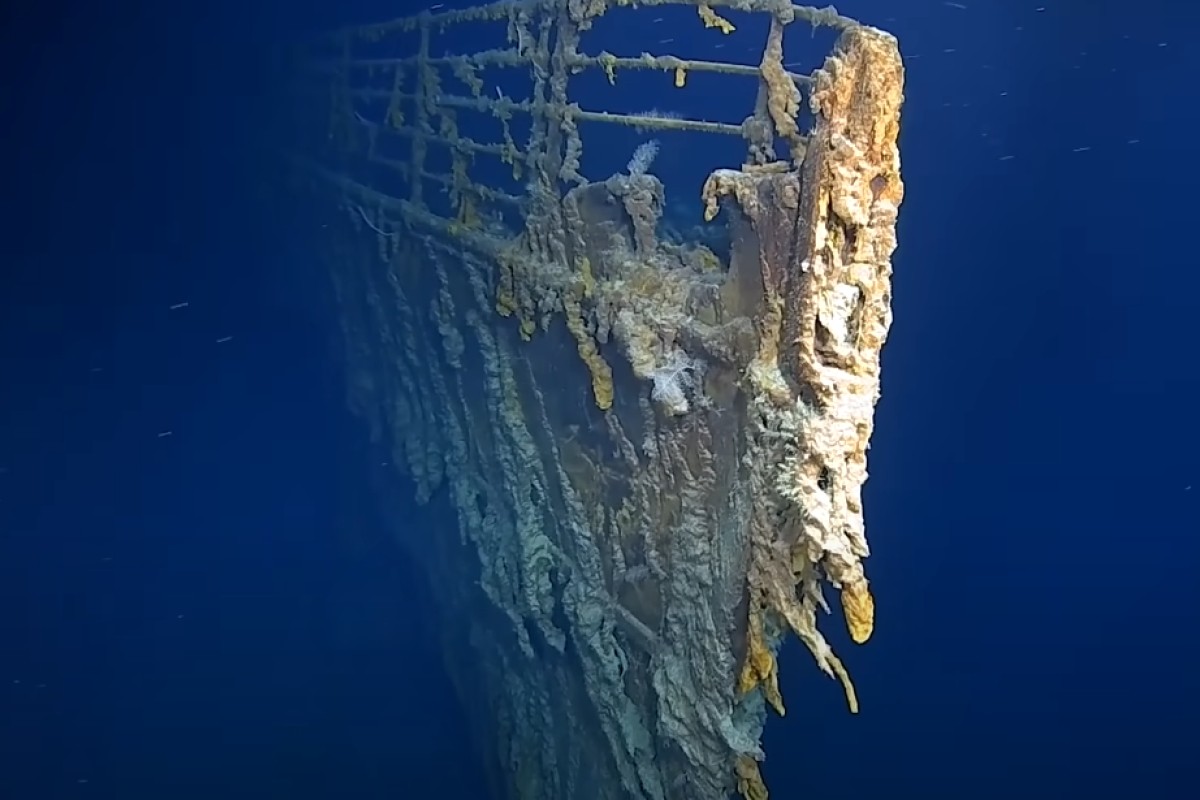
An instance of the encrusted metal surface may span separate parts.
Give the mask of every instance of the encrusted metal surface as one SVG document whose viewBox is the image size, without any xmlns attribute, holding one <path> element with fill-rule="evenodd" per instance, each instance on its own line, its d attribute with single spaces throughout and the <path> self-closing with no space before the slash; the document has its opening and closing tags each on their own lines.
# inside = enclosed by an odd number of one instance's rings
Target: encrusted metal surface
<svg viewBox="0 0 1200 800">
<path fill-rule="evenodd" d="M 580 51 L 587 29 L 621 1 L 547 0 L 497 4 L 340 30 L 307 48 L 299 100 L 323 114 L 297 143 L 296 162 L 336 217 L 318 236 L 330 262 L 345 332 L 350 403 L 423 501 L 445 504 L 457 515 L 458 530 L 412 530 L 396 519 L 397 534 L 425 563 L 436 591 L 450 669 L 472 714 L 497 797 L 586 800 L 763 797 L 760 739 L 768 705 L 783 713 L 774 655 L 785 632 L 795 633 L 858 709 L 850 677 L 817 626 L 823 587 L 835 587 L 852 640 L 866 642 L 874 626 L 874 602 L 862 567 L 867 551 L 861 493 L 879 383 L 879 357 L 890 323 L 890 262 L 902 189 L 897 148 L 903 72 L 894 38 L 834 13 L 765 0 L 639 3 L 695 8 L 698 25 L 731 34 L 731 8 L 770 17 L 769 34 L 756 65 Z M 743 137 L 745 163 L 713 170 L 703 188 L 704 216 L 716 235 L 668 235 L 662 218 L 667 189 L 652 172 L 656 143 L 643 144 L 624 172 L 596 181 L 582 175 L 583 127 L 610 125 Z M 569 90 L 576 73 L 602 71 L 610 81 L 631 69 L 662 70 L 675 87 L 701 71 L 743 78 L 747 87 L 746 117 L 741 124 L 581 109 Z M 812 75 L 798 75 L 784 66 L 785 27 L 804 22 L 839 30 L 833 51 Z M 437 41 L 461 24 L 503 28 L 508 45 L 478 53 L 451 53 Z M 509 98 L 490 75 L 524 70 L 531 94 Z M 479 178 L 488 159 L 512 172 L 512 182 Z M 481 141 L 486 121 L 497 138 Z"/>
</svg>

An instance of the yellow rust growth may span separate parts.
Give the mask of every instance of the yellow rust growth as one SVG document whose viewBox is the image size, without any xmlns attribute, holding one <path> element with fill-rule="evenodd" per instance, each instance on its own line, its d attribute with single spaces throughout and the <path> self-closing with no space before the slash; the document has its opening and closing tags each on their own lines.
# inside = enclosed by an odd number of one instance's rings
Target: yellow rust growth
<svg viewBox="0 0 1200 800">
<path fill-rule="evenodd" d="M 698 245 L 693 249 L 694 257 L 701 270 L 706 273 L 719 273 L 724 267 L 719 257 L 708 246 L 702 245 Z"/>
<path fill-rule="evenodd" d="M 596 283 L 590 260 L 587 256 L 580 256 L 578 263 L 581 296 L 584 298 L 591 298 L 595 291 Z"/>
<path fill-rule="evenodd" d="M 749 612 L 748 625 L 747 652 L 738 683 L 739 694 L 744 694 L 761 687 L 764 698 L 780 717 L 785 715 L 785 710 L 778 684 L 777 660 L 764 639 L 762 613 L 762 608 L 759 603 Z"/>
<path fill-rule="evenodd" d="M 516 279 L 514 267 L 514 260 L 511 255 L 504 255 L 497 259 L 498 280 L 496 290 L 496 311 L 503 317 L 510 317 L 520 309 L 516 296 Z"/>
<path fill-rule="evenodd" d="M 616 57 L 612 54 L 605 51 L 600 53 L 596 59 L 604 72 L 609 83 L 615 86 L 615 70 L 617 63 Z"/>
<path fill-rule="evenodd" d="M 830 651 L 826 656 L 829 666 L 835 677 L 842 684 L 850 714 L 858 714 L 860 709 L 855 688 L 848 672 L 838 657 Z"/>
<path fill-rule="evenodd" d="M 869 640 L 874 628 L 874 615 L 875 609 L 874 600 L 864 577 L 861 581 L 852 582 L 842 587 L 841 596 L 842 606 L 848 629 L 853 641 L 858 644 L 862 644 Z"/>
<path fill-rule="evenodd" d="M 763 53 L 760 68 L 767 95 L 767 107 L 777 136 L 787 141 L 795 162 L 799 164 L 803 156 L 803 141 L 800 135 L 797 118 L 801 107 L 801 93 L 784 65 L 783 48 L 783 35 L 784 25 L 778 17 L 772 17 L 766 43 Z"/>
<path fill-rule="evenodd" d="M 517 309 L 516 302 L 509 288 L 502 283 L 498 288 L 497 292 L 496 309 L 497 313 L 504 317 L 510 317 Z"/>
<path fill-rule="evenodd" d="M 748 755 L 739 755 L 735 762 L 735 770 L 737 781 L 737 789 L 740 795 L 746 800 L 768 800 L 769 794 L 762 777 L 758 762 Z"/>
<path fill-rule="evenodd" d="M 710 223 L 720 211 L 719 200 L 726 196 L 732 196 L 748 216 L 753 217 L 758 213 L 757 184 L 757 174 L 725 169 L 711 172 L 702 188 L 701 199 L 704 204 L 704 220 Z M 791 210 L 797 208 L 799 200 L 797 187 L 789 184 L 784 190 L 784 195 L 781 199 L 782 205 Z"/>
<path fill-rule="evenodd" d="M 705 28 L 716 28 L 723 34 L 729 35 L 737 29 L 732 23 L 720 16 L 705 3 L 701 3 L 697 8 L 699 16 L 703 21 Z"/>
<path fill-rule="evenodd" d="M 599 353 L 597 345 L 592 335 L 586 328 L 581 307 L 578 301 L 567 298 L 564 302 L 567 327 L 577 343 L 579 355 L 587 367 L 591 375 L 594 401 L 600 410 L 608 410 L 613 406 L 613 381 L 611 368 Z"/>
</svg>

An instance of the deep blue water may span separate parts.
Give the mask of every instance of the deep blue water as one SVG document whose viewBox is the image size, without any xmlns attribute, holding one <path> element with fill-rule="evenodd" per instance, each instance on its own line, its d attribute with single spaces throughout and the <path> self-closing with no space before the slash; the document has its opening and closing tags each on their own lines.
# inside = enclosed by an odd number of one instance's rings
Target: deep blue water
<svg viewBox="0 0 1200 800">
<path fill-rule="evenodd" d="M 269 203 L 274 175 L 253 150 L 273 115 L 258 56 L 269 42 L 314 25 L 386 18 L 420 8 L 402 3 L 142 4 L 120 1 L 101 8 L 71 3 L 3 14 L 4 182 L 0 359 L 0 798 L 309 798 L 486 797 L 428 620 L 428 589 L 371 511 L 361 433 L 346 416 L 327 321 L 315 310 L 320 284 L 299 232 Z M 765 777 L 776 797 L 1070 798 L 1194 796 L 1200 688 L 1195 630 L 1200 626 L 1200 492 L 1195 345 L 1200 303 L 1194 246 L 1197 170 L 1192 137 L 1200 10 L 1186 2 L 857 1 L 838 8 L 899 35 L 909 68 L 901 153 L 907 190 L 895 263 L 895 312 L 866 499 L 879 623 L 870 645 L 845 652 L 864 708 L 853 718 L 800 646 L 786 646 L 782 674 L 789 715 L 768 725 Z M 723 86 L 662 91 L 661 82 L 618 77 L 618 91 L 585 85 L 585 99 L 741 121 L 745 96 Z M 682 204 L 694 197 L 705 158 L 726 158 L 720 145 L 665 142 L 657 170 Z M 752 25 L 728 38 L 682 23 L 668 34 L 686 56 L 730 56 Z M 641 139 L 633 133 L 590 148 L 584 165 L 601 177 L 622 166 Z M 634 54 L 668 35 L 612 24 L 602 46 Z M 788 46 L 811 68 L 828 41 L 793 30 Z M 414 537 L 445 521 L 417 519 Z"/>
</svg>

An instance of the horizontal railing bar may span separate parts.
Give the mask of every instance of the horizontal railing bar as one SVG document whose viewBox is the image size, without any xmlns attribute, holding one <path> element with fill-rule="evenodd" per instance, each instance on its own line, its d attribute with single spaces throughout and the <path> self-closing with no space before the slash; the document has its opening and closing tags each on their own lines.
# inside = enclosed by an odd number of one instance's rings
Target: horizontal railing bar
<svg viewBox="0 0 1200 800">
<path fill-rule="evenodd" d="M 471 191 L 484 200 L 500 202 L 519 207 L 525 204 L 525 199 L 512 195 L 482 184 L 471 183 Z M 379 156 L 372 156 L 369 161 L 400 173 L 405 180 L 410 180 L 411 166 L 406 162 Z M 419 173 L 421 179 L 449 187 L 456 186 L 452 175 L 444 173 L 436 173 L 423 170 Z"/>
<path fill-rule="evenodd" d="M 348 197 L 372 208 L 391 213 L 400 217 L 408 224 L 420 224 L 435 230 L 448 237 L 453 237 L 482 253 L 494 255 L 497 245 L 495 238 L 483 233 L 467 229 L 450 219 L 433 213 L 415 205 L 410 201 L 396 198 L 367 186 L 305 158 L 293 158 L 296 162 L 308 172 L 342 190 Z M 363 213 L 362 205 L 357 208 Z"/>
<path fill-rule="evenodd" d="M 670 55 L 653 55 L 647 52 L 635 57 L 603 53 L 596 55 L 579 55 L 570 59 L 569 65 L 573 67 L 670 71 L 680 69 L 691 72 L 724 74 L 757 78 L 761 73 L 760 67 L 755 65 L 685 59 Z M 533 62 L 512 49 L 483 51 L 479 54 L 430 58 L 425 63 L 430 65 L 451 66 L 466 63 L 476 66 L 523 66 Z M 418 55 L 399 58 L 373 58 L 351 59 L 345 63 L 352 68 L 381 70 L 403 66 L 415 66 L 420 63 Z M 342 63 L 334 58 L 317 63 L 315 70 L 322 72 L 329 72 L 339 68 Z M 811 85 L 812 76 L 788 72 L 789 77 L 799 86 Z"/>
<path fill-rule="evenodd" d="M 474 66 L 523 66 L 532 64 L 532 59 L 519 53 L 515 48 L 501 48 L 470 54 L 430 57 L 423 63 L 433 66 L 452 66 L 463 63 L 469 63 Z M 312 62 L 314 71 L 329 72 L 339 69 L 344 65 L 357 69 L 393 69 L 397 67 L 410 67 L 420 65 L 421 61 L 420 56 L 399 57 L 351 58 L 347 60 L 335 58 L 316 59 Z"/>
<path fill-rule="evenodd" d="M 655 130 L 704 133 L 742 136 L 742 125 L 735 124 L 666 117 L 657 117 L 577 110 L 570 113 L 576 120 L 612 124 L 618 124 L 645 130 Z"/>
<path fill-rule="evenodd" d="M 398 32 L 410 32 L 424 26 L 440 28 L 470 22 L 506 20 L 521 12 L 556 11 L 557 0 L 499 0 L 488 4 L 461 9 L 450 9 L 435 13 L 427 11 L 382 22 L 348 26 L 314 37 L 316 41 L 340 40 L 347 36 L 373 40 Z M 713 9 L 732 9 L 745 12 L 780 14 L 790 11 L 794 20 L 841 30 L 857 27 L 860 23 L 853 19 L 839 14 L 832 5 L 821 8 L 791 4 L 788 0 L 639 0 L 638 7 L 644 8 L 666 6 L 707 6 Z M 600 18 L 616 4 L 610 0 L 605 8 L 590 18 Z"/>
<path fill-rule="evenodd" d="M 573 106 L 559 107 L 545 103 L 544 109 L 560 118 L 570 117 L 578 120 L 621 125 L 642 129 L 652 129 L 684 132 L 688 131 L 724 135 L 742 135 L 742 124 L 736 124 L 660 116 L 590 111 L 579 109 Z M 458 109 L 469 109 L 483 112 L 498 108 L 533 113 L 536 108 L 529 102 L 504 101 L 458 96 L 441 96 L 437 105 Z M 419 96 L 408 93 L 394 93 L 389 90 L 358 89 L 350 91 L 351 96 L 363 99 L 385 100 L 395 96 L 415 102 Z M 393 126 L 359 117 L 360 123 L 373 128 L 380 128 L 408 136 L 419 133 L 413 126 Z M 506 152 L 503 145 L 485 145 L 462 139 L 458 141 L 469 142 L 468 149 L 500 155 Z M 453 141 L 434 133 L 421 133 L 428 139 L 453 145 Z"/>
</svg>

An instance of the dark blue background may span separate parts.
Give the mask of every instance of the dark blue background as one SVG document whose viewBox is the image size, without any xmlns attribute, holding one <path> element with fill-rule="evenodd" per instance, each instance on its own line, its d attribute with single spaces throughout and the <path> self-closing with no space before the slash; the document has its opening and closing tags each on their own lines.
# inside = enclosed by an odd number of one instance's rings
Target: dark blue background
<svg viewBox="0 0 1200 800">
<path fill-rule="evenodd" d="M 318 273 L 290 216 L 277 209 L 276 174 L 260 156 L 274 113 L 261 59 L 268 43 L 314 25 L 387 18 L 416 8 L 384 3 L 60 4 L 3 13 L 4 197 L 0 233 L 0 798 L 185 798 L 485 796 L 428 619 L 426 587 L 370 510 L 366 453 L 356 424 L 348 420 Z M 1192 137 L 1200 12 L 1186 2 L 964 0 L 965 9 L 935 1 L 858 0 L 839 9 L 898 33 L 909 67 L 902 148 L 907 189 L 895 266 L 895 313 L 866 500 L 879 623 L 869 647 L 842 650 L 858 684 L 864 712 L 852 719 L 800 646 L 786 646 L 782 674 L 789 715 L 768 725 L 765 775 L 776 797 L 1185 797 L 1194 794 L 1200 689 L 1196 658 L 1198 517 L 1195 327 L 1200 318 L 1194 248 L 1197 175 Z M 747 95 L 698 83 L 674 94 L 621 75 L 612 95 L 599 85 L 584 100 L 669 108 L 739 122 Z M 729 160 L 719 144 L 665 147 L 657 169 L 678 202 L 693 202 L 700 160 Z M 684 54 L 728 57 L 755 29 L 740 29 L 723 52 L 694 20 L 669 29 Z M 637 52 L 662 38 L 656 29 L 621 30 L 616 21 L 590 49 Z M 613 139 L 588 153 L 601 177 L 623 164 L 639 139 Z M 823 39 L 804 52 L 807 31 L 790 31 L 789 48 L 815 67 Z M 415 525 L 409 536 L 457 535 L 445 519 Z M 653 9 L 624 18 L 644 25 Z"/>
</svg>

